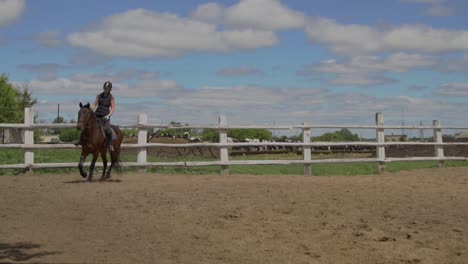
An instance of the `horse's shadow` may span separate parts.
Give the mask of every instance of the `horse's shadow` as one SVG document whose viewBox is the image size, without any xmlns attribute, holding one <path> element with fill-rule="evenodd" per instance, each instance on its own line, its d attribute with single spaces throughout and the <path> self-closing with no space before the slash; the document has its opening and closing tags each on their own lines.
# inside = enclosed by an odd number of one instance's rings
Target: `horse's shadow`
<svg viewBox="0 0 468 264">
<path fill-rule="evenodd" d="M 106 180 L 101 180 L 103 181 L 97 180 L 96 180 L 89 182 L 85 180 L 75 180 L 62 182 L 62 183 L 67 184 L 75 184 L 92 183 L 119 183 L 123 181 L 119 179 L 108 179 Z"/>
<path fill-rule="evenodd" d="M 55 251 L 52 252 L 46 251 L 32 253 L 31 251 L 38 250 L 41 246 L 41 245 L 28 242 L 21 242 L 19 243 L 0 243 L 0 263 L 6 263 L 2 261 L 8 261 L 21 262 L 29 260 L 35 258 L 37 258 L 49 255 L 61 254 L 63 252 Z"/>
</svg>

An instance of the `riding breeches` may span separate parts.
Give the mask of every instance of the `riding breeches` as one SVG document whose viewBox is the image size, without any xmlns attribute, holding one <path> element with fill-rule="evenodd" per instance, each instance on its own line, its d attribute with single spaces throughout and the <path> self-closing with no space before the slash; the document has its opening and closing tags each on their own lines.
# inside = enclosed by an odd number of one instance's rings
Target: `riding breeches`
<svg viewBox="0 0 468 264">
<path fill-rule="evenodd" d="M 101 118 L 100 121 L 101 124 L 108 142 L 111 142 L 112 140 L 112 133 L 110 125 L 110 120 L 103 118 Z"/>
</svg>

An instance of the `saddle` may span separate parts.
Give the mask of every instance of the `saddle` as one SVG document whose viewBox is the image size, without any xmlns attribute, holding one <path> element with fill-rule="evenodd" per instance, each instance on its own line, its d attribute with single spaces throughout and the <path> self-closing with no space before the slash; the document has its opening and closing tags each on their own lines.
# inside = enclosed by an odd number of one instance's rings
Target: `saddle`
<svg viewBox="0 0 468 264">
<path fill-rule="evenodd" d="M 117 134 L 116 131 L 117 127 L 113 125 L 110 126 L 111 133 L 111 137 L 110 141 L 112 142 L 117 138 Z"/>
<path fill-rule="evenodd" d="M 109 124 L 111 133 L 110 133 L 111 135 L 110 142 L 114 141 L 117 137 L 116 131 L 117 127 L 115 125 Z M 107 137 L 107 136 L 104 129 L 103 124 L 106 121 L 104 121 L 100 118 L 97 119 L 100 127 L 104 136 Z"/>
</svg>

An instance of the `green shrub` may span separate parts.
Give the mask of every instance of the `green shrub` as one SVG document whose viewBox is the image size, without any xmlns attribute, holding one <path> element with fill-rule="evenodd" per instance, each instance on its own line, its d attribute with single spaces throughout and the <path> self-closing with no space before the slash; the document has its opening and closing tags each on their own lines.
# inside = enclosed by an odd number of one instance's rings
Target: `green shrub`
<svg viewBox="0 0 468 264">
<path fill-rule="evenodd" d="M 79 139 L 81 133 L 79 130 L 72 128 L 67 128 L 69 129 L 64 129 L 60 131 L 59 138 L 60 141 L 63 142 L 71 142 L 75 141 Z"/>
</svg>

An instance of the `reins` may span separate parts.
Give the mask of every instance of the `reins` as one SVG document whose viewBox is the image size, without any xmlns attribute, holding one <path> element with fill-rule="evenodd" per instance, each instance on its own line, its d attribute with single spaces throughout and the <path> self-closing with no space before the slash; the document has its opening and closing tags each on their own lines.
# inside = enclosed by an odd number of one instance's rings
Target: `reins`
<svg viewBox="0 0 468 264">
<path fill-rule="evenodd" d="M 88 128 L 90 127 L 89 122 L 89 118 L 90 120 L 91 115 L 92 114 L 101 131 L 101 132 L 105 139 L 105 137 L 106 137 L 103 126 L 102 125 L 99 118 L 96 117 L 95 113 L 91 108 L 90 110 L 91 114 L 89 115 L 85 123 L 84 124 L 84 129 Z"/>
</svg>

